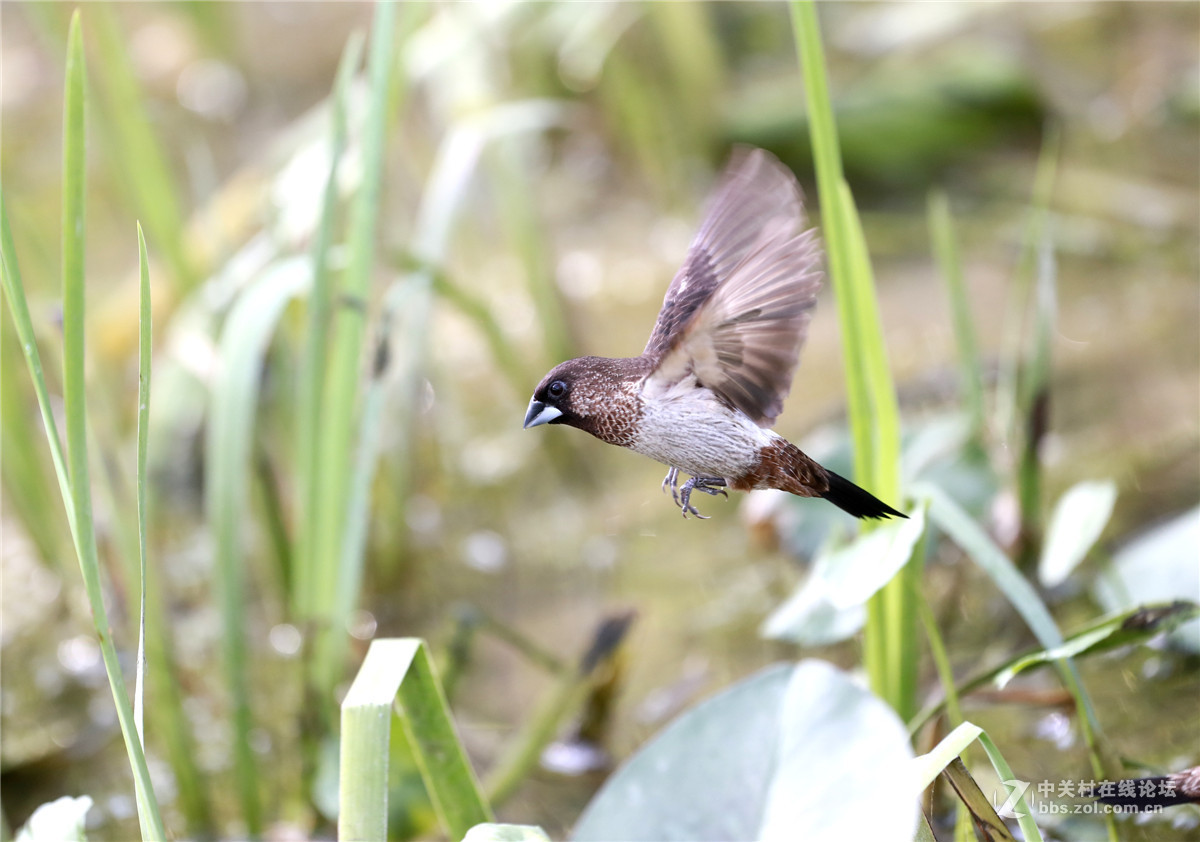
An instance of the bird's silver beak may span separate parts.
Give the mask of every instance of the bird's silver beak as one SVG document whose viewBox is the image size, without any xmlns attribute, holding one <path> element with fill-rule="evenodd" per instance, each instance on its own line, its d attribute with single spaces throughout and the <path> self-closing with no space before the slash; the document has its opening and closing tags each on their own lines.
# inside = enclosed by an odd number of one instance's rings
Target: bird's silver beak
<svg viewBox="0 0 1200 842">
<path fill-rule="evenodd" d="M 563 415 L 562 411 L 552 406 L 548 406 L 540 401 L 533 399 L 530 403 L 524 419 L 523 428 L 527 429 L 533 427 L 548 423 Z"/>
</svg>

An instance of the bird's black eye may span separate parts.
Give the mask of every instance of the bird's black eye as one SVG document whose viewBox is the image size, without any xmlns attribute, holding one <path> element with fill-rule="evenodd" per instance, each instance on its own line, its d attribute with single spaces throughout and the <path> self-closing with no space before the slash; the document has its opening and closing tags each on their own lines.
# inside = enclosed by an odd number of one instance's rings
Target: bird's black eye
<svg viewBox="0 0 1200 842">
<path fill-rule="evenodd" d="M 549 385 L 548 389 L 548 393 L 551 398 L 558 399 L 564 396 L 567 390 L 566 384 L 560 380 L 556 380 Z"/>
</svg>

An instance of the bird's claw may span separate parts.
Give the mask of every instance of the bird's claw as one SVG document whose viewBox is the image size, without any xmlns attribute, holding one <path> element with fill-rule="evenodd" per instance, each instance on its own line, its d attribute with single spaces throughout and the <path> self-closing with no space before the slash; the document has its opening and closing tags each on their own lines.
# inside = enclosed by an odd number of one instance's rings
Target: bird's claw
<svg viewBox="0 0 1200 842">
<path fill-rule="evenodd" d="M 679 469 L 671 466 L 662 484 L 663 491 L 666 492 L 669 486 L 675 504 L 679 505 L 678 477 Z"/>
<path fill-rule="evenodd" d="M 728 498 L 728 494 L 725 488 L 725 479 L 717 477 L 697 477 L 693 476 L 686 481 L 680 490 L 675 502 L 680 506 L 683 517 L 687 518 L 689 513 L 699 519 L 709 519 L 708 516 L 701 515 L 695 507 L 690 504 L 690 496 L 693 491 L 700 491 L 714 497 L 719 494 Z M 678 469 L 672 469 L 677 475 Z M 671 490 L 675 490 L 673 485 Z"/>
</svg>

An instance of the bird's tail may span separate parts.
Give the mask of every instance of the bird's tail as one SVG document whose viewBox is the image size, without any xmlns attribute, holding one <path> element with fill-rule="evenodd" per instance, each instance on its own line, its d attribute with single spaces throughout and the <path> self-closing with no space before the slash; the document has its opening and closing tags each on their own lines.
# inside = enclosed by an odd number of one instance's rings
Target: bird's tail
<svg viewBox="0 0 1200 842">
<path fill-rule="evenodd" d="M 1081 792 L 1081 795 L 1094 797 L 1100 802 L 1132 811 L 1149 810 L 1153 808 L 1200 802 L 1200 766 L 1170 775 L 1112 782 L 1103 782 L 1093 787 L 1090 792 Z"/>
<path fill-rule="evenodd" d="M 828 480 L 828 490 L 820 496 L 857 518 L 877 518 L 895 517 L 906 518 L 907 516 L 886 504 L 861 487 L 833 472 L 825 469 Z"/>
</svg>

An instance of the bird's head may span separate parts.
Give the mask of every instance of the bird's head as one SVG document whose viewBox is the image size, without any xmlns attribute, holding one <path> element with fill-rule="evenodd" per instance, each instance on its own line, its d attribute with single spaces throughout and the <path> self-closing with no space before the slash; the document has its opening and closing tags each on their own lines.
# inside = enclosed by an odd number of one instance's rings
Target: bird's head
<svg viewBox="0 0 1200 842">
<path fill-rule="evenodd" d="M 629 446 L 638 414 L 636 393 L 638 385 L 647 373 L 647 362 L 642 358 L 617 359 L 598 357 L 582 357 L 559 364 L 545 376 L 535 391 L 524 419 L 524 428 L 548 424 L 564 424 L 585 431 L 608 443 Z"/>
<path fill-rule="evenodd" d="M 557 366 L 546 375 L 535 390 L 524 419 L 524 429 L 545 424 L 565 424 L 578 427 L 584 426 L 589 386 L 592 380 L 591 368 L 587 365 L 589 358 L 580 358 L 567 361 Z"/>
</svg>

